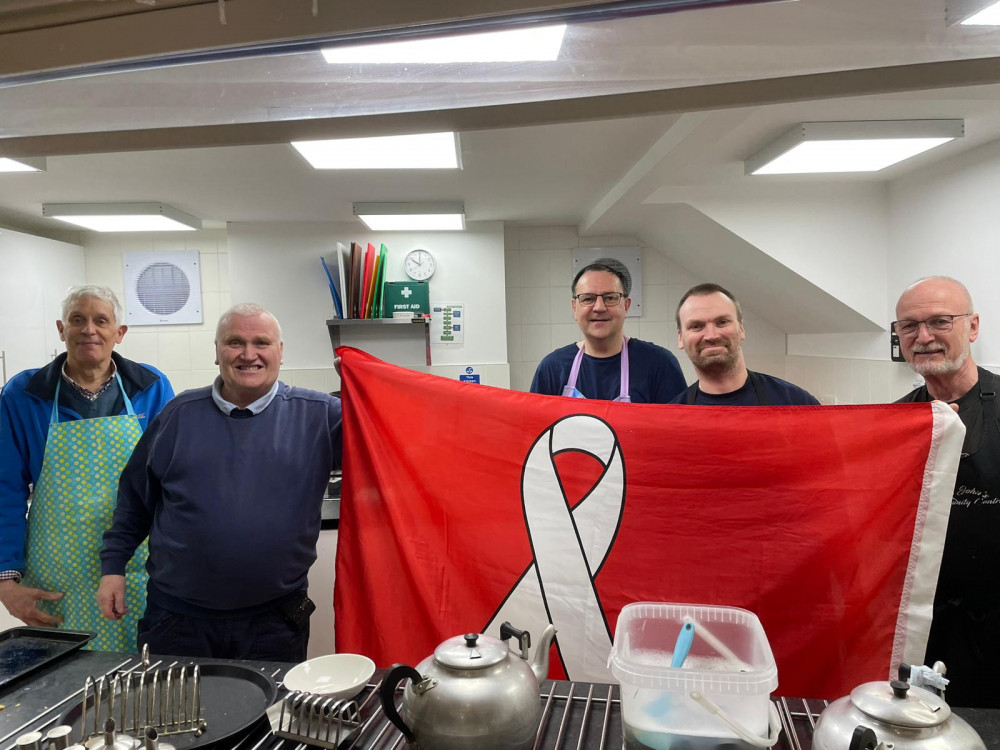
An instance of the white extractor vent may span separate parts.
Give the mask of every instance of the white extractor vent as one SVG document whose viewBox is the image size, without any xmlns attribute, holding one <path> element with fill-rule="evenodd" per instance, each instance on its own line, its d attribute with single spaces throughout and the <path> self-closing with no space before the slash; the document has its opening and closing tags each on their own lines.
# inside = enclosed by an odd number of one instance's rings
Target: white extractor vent
<svg viewBox="0 0 1000 750">
<path fill-rule="evenodd" d="M 128 325 L 162 325 L 203 323 L 199 261 L 198 251 L 180 251 L 176 252 L 132 252 L 123 254 L 124 268 L 126 320 Z"/>
</svg>

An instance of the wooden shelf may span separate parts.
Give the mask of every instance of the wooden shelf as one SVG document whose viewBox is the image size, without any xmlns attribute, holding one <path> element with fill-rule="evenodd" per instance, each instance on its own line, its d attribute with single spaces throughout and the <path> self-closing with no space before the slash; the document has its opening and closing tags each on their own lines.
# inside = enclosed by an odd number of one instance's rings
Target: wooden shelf
<svg viewBox="0 0 1000 750">
<path fill-rule="evenodd" d="M 331 342 L 334 352 L 341 344 L 341 327 L 356 330 L 366 329 L 373 332 L 380 329 L 387 330 L 402 331 L 401 326 L 408 326 L 414 331 L 423 332 L 426 365 L 431 366 L 430 329 L 430 317 L 419 317 L 415 318 L 409 318 L 331 319 L 326 321 Z"/>
</svg>

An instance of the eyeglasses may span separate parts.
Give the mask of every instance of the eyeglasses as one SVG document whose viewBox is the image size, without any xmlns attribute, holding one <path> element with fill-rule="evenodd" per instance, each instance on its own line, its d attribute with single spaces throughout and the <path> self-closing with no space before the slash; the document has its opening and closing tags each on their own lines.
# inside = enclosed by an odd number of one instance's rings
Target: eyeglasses
<svg viewBox="0 0 1000 750">
<path fill-rule="evenodd" d="M 921 324 L 925 325 L 930 332 L 937 333 L 945 333 L 953 329 L 955 319 L 972 315 L 974 313 L 963 313 L 965 314 L 945 315 L 938 315 L 921 321 L 911 320 L 897 320 L 892 323 L 893 330 L 900 336 L 912 336 L 916 335 Z"/>
<path fill-rule="evenodd" d="M 596 294 L 588 293 L 578 294 L 571 297 L 584 307 L 591 307 L 596 303 L 598 296 L 602 299 L 605 306 L 610 307 L 617 306 L 625 295 L 622 293 L 613 292 L 611 293 Z"/>
</svg>

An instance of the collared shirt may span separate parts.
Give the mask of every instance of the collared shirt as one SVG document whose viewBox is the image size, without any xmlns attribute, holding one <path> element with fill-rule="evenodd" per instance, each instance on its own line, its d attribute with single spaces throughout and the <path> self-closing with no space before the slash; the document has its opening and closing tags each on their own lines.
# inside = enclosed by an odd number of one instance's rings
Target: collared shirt
<svg viewBox="0 0 1000 750">
<path fill-rule="evenodd" d="M 113 383 L 117 372 L 117 368 L 113 358 L 111 361 L 111 372 L 109 377 L 105 383 L 96 391 L 92 391 L 79 384 L 68 375 L 66 368 L 66 362 L 64 362 L 61 370 L 61 374 L 64 380 L 73 387 L 75 391 L 90 402 L 96 401 Z"/>
<path fill-rule="evenodd" d="M 212 387 L 212 398 L 215 404 L 225 415 L 230 416 L 234 410 L 239 410 L 241 408 L 223 398 L 221 394 L 222 382 L 221 376 L 217 376 Z M 254 415 L 259 414 L 266 409 L 276 394 L 279 387 L 280 381 L 276 380 L 267 394 L 248 405 L 245 409 L 249 411 Z"/>
</svg>

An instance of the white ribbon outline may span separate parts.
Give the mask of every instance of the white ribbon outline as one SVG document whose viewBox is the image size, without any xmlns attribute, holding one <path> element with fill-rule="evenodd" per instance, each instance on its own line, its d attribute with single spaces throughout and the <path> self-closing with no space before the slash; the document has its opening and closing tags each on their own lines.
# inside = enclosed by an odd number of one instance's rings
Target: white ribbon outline
<svg viewBox="0 0 1000 750">
<path fill-rule="evenodd" d="M 496 632 L 504 620 L 539 636 L 551 622 L 557 630 L 557 648 L 569 679 L 577 681 L 608 681 L 607 661 L 612 645 L 612 636 L 594 581 L 610 553 L 623 517 L 626 489 L 624 462 L 616 433 L 606 421 L 591 415 L 573 415 L 561 418 L 540 434 L 527 453 L 522 472 L 521 491 L 525 523 L 534 557 L 482 632 Z M 555 467 L 555 456 L 566 451 L 584 452 L 601 462 L 605 469 L 595 485 L 575 507 L 571 510 Z"/>
</svg>

